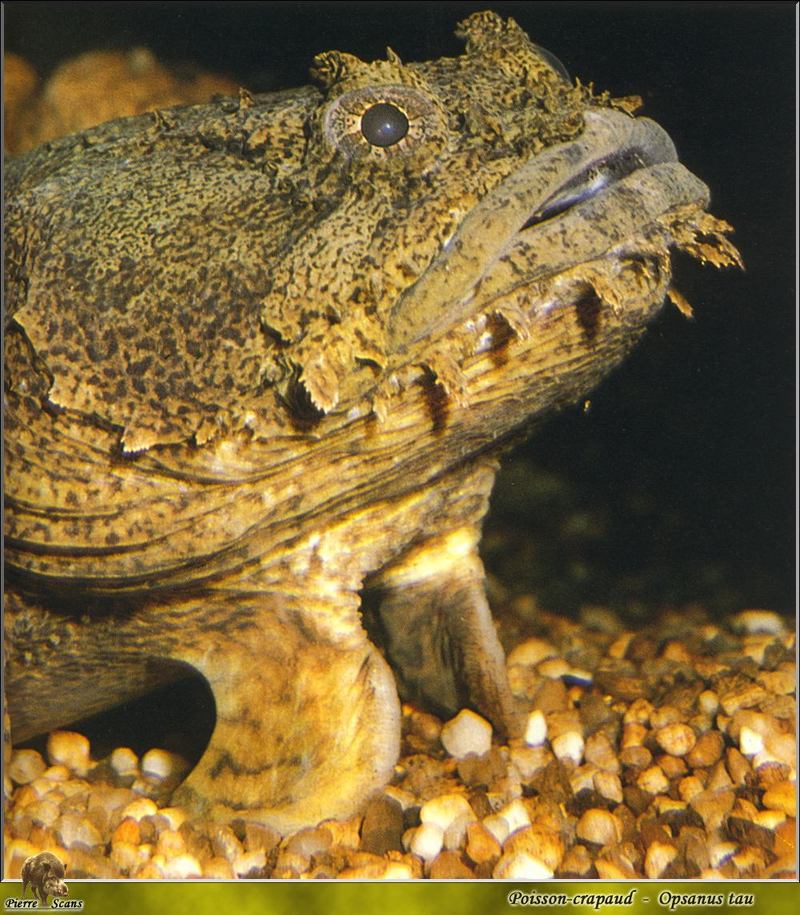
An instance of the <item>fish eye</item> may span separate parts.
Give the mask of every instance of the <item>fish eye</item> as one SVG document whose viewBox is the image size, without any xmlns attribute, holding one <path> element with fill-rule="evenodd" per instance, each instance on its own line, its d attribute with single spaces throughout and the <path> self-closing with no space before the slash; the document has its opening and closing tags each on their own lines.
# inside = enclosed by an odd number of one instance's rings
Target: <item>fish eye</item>
<svg viewBox="0 0 800 915">
<path fill-rule="evenodd" d="M 408 119 L 403 111 L 395 105 L 383 102 L 368 107 L 361 118 L 360 126 L 362 135 L 371 145 L 383 148 L 395 145 L 407 135 L 409 128 Z"/>
</svg>

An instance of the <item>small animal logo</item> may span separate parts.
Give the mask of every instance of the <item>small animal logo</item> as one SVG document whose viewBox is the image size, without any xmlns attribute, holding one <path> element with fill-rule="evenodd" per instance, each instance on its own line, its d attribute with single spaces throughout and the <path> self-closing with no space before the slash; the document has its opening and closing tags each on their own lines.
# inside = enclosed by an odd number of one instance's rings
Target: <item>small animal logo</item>
<svg viewBox="0 0 800 915">
<path fill-rule="evenodd" d="M 56 896 L 60 897 L 68 895 L 68 888 L 64 880 L 65 872 L 65 865 L 53 854 L 49 852 L 42 852 L 26 859 L 21 869 L 22 885 L 22 894 L 24 898 L 28 886 L 30 885 L 34 897 L 40 899 L 40 905 L 47 907 L 49 896 Z"/>
</svg>

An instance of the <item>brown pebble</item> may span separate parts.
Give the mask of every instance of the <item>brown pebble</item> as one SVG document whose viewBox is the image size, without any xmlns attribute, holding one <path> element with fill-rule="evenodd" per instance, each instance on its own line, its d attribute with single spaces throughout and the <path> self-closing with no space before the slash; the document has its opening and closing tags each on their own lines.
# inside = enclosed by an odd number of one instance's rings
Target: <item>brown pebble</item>
<svg viewBox="0 0 800 915">
<path fill-rule="evenodd" d="M 542 862 L 549 870 L 554 872 L 558 868 L 565 853 L 564 842 L 559 834 L 536 825 L 518 829 L 510 835 L 503 845 L 503 856 L 519 857 L 526 854 L 532 859 Z"/>
<path fill-rule="evenodd" d="M 640 748 L 644 746 L 649 733 L 649 729 L 645 725 L 638 722 L 632 722 L 624 725 L 620 742 L 621 751 L 632 748 Z"/>
<path fill-rule="evenodd" d="M 721 757 L 724 747 L 724 737 L 719 731 L 713 730 L 702 734 L 686 755 L 686 760 L 692 768 L 701 767 L 708 767 L 718 762 Z"/>
<path fill-rule="evenodd" d="M 481 822 L 468 823 L 466 834 L 466 852 L 470 859 L 477 864 L 489 863 L 494 864 L 501 854 L 501 847 L 496 839 Z"/>
<path fill-rule="evenodd" d="M 750 762 L 736 747 L 729 747 L 725 752 L 726 767 L 733 783 L 737 785 L 743 785 L 754 776 L 753 770 Z"/>
<path fill-rule="evenodd" d="M 560 711 L 566 709 L 567 703 L 567 690 L 562 680 L 544 680 L 540 688 L 537 692 L 533 700 L 532 709 L 541 711 L 546 714 L 555 711 Z"/>
<path fill-rule="evenodd" d="M 445 850 L 440 853 L 433 862 L 430 869 L 430 877 L 433 879 L 472 879 L 474 876 L 473 872 L 462 859 L 461 855 L 458 852 Z"/>
<path fill-rule="evenodd" d="M 720 789 L 718 790 L 706 790 L 689 801 L 690 805 L 702 818 L 706 828 L 709 832 L 718 828 L 723 822 L 732 808 L 735 800 L 735 792 L 731 789 Z"/>
<path fill-rule="evenodd" d="M 112 845 L 121 842 L 130 844 L 135 846 L 140 844 L 141 840 L 141 835 L 138 821 L 131 817 L 126 817 L 113 831 L 111 837 Z"/>
<path fill-rule="evenodd" d="M 403 831 L 403 813 L 401 805 L 395 800 L 385 795 L 383 795 L 369 803 L 366 809 L 361 829 L 361 839 L 360 846 L 361 850 L 375 854 L 382 855 L 392 849 L 400 850 Z"/>
<path fill-rule="evenodd" d="M 622 836 L 622 831 L 620 822 L 613 814 L 603 808 L 592 808 L 585 811 L 579 819 L 575 827 L 577 839 L 602 846 L 613 845 L 619 842 Z"/>
<path fill-rule="evenodd" d="M 795 855 L 796 851 L 796 819 L 790 818 L 778 826 L 775 832 L 775 853 L 781 857 L 789 855 Z"/>
<path fill-rule="evenodd" d="M 432 747 L 438 744 L 441 733 L 442 723 L 438 718 L 431 714 L 422 711 L 414 710 L 409 717 L 409 728 L 411 732 Z"/>
<path fill-rule="evenodd" d="M 500 748 L 493 746 L 484 756 L 468 756 L 462 759 L 458 760 L 457 769 L 460 778 L 469 788 L 482 787 L 489 787 L 495 781 L 505 775 L 507 770 L 507 764 L 503 757 Z"/>
<path fill-rule="evenodd" d="M 607 857 L 604 855 L 595 860 L 594 865 L 599 879 L 604 880 L 625 880 L 636 879 L 640 877 L 630 863 L 618 854 L 613 852 Z"/>
<path fill-rule="evenodd" d="M 650 879 L 657 879 L 662 875 L 678 854 L 677 849 L 671 842 L 655 842 L 648 846 L 645 856 L 644 867 L 645 875 Z"/>
<path fill-rule="evenodd" d="M 280 834 L 269 827 L 261 824 L 251 823 L 247 822 L 245 826 L 245 833 L 244 848 L 246 852 L 259 851 L 263 851 L 268 854 L 277 847 L 281 840 Z"/>
<path fill-rule="evenodd" d="M 796 817 L 796 786 L 790 781 L 786 780 L 772 784 L 763 796 L 763 803 L 766 808 L 781 811 L 791 817 Z"/>
<path fill-rule="evenodd" d="M 584 754 L 586 760 L 599 768 L 617 774 L 620 770 L 620 761 L 610 740 L 604 732 L 600 731 L 590 735 L 586 740 Z"/>
<path fill-rule="evenodd" d="M 731 839 L 743 845 L 752 845 L 772 851 L 775 843 L 775 833 L 771 830 L 759 826 L 750 820 L 731 815 L 726 822 L 726 830 Z"/>
<path fill-rule="evenodd" d="M 666 755 L 660 755 L 654 761 L 670 781 L 683 778 L 689 771 L 685 760 L 681 757 Z"/>
<path fill-rule="evenodd" d="M 566 853 L 559 868 L 557 876 L 563 879 L 588 879 L 592 874 L 594 863 L 590 853 L 586 846 L 577 844 L 571 847 Z"/>
<path fill-rule="evenodd" d="M 629 747 L 620 751 L 619 760 L 625 768 L 638 769 L 645 769 L 653 762 L 653 754 L 645 747 Z"/>
</svg>

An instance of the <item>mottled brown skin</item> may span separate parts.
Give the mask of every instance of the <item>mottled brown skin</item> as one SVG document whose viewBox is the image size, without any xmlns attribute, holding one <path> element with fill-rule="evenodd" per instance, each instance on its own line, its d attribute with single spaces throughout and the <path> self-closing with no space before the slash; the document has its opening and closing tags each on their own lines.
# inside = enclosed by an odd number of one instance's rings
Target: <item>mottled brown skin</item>
<svg viewBox="0 0 800 915">
<path fill-rule="evenodd" d="M 487 607 L 477 543 L 500 452 L 530 421 L 585 394 L 628 352 L 669 292 L 671 246 L 721 264 L 737 259 L 721 224 L 704 212 L 708 190 L 679 164 L 663 130 L 566 81 L 516 25 L 488 13 L 471 16 L 462 26 L 467 52 L 458 58 L 404 66 L 393 53 L 371 65 L 333 51 L 315 59 L 313 87 L 116 121 L 40 148 L 11 164 L 7 181 L 6 513 L 8 697 L 16 740 L 131 698 L 175 675 L 175 661 L 203 673 L 215 695 L 217 722 L 209 747 L 175 798 L 217 819 L 245 816 L 287 830 L 352 812 L 390 778 L 399 747 L 399 692 L 447 712 L 473 706 L 504 732 L 515 728 L 503 659 Z M 382 102 L 404 112 L 408 133 L 385 147 L 372 144 L 361 127 L 361 114 Z M 376 593 L 374 616 L 362 621 L 360 594 L 367 587 Z"/>
</svg>

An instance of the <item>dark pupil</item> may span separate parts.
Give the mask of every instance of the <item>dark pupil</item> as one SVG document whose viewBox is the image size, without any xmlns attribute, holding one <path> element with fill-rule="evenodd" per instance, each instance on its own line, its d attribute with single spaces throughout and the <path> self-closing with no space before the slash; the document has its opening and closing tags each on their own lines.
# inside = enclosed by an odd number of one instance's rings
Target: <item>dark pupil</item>
<svg viewBox="0 0 800 915">
<path fill-rule="evenodd" d="M 380 103 L 372 106 L 364 112 L 361 121 L 361 130 L 363 135 L 371 145 L 379 147 L 386 147 L 396 144 L 407 134 L 409 126 L 408 119 L 400 109 L 391 104 L 385 103 Z"/>
</svg>

